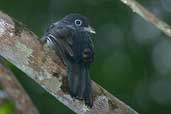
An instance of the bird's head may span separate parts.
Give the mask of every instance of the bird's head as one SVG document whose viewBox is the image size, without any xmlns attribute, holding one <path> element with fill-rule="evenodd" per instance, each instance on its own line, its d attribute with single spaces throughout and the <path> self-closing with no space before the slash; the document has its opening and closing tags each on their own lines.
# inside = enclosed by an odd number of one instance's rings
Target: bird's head
<svg viewBox="0 0 171 114">
<path fill-rule="evenodd" d="M 79 14 L 70 14 L 66 16 L 65 16 L 62 21 L 66 23 L 69 28 L 70 26 L 70 28 L 78 30 L 87 32 L 95 34 L 96 33 L 94 29 L 90 26 L 87 18 L 86 17 Z"/>
</svg>

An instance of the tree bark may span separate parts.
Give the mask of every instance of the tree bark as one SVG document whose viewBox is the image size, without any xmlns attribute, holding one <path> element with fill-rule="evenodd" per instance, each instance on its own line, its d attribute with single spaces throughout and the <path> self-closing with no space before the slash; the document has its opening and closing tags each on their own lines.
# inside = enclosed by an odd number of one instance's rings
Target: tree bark
<svg viewBox="0 0 171 114">
<path fill-rule="evenodd" d="M 13 101 L 14 105 L 15 103 L 16 108 L 20 114 L 39 114 L 37 110 L 33 104 L 31 100 L 23 88 L 12 73 L 11 71 L 0 62 L 0 83 L 3 88 L 5 91 L 7 95 L 6 98 L 8 97 L 9 100 Z"/>
</svg>

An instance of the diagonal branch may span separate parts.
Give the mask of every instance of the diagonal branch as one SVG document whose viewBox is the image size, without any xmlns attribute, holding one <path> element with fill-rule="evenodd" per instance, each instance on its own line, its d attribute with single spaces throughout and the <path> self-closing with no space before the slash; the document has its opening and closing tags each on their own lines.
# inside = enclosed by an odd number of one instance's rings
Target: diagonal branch
<svg viewBox="0 0 171 114">
<path fill-rule="evenodd" d="M 0 83 L 5 91 L 6 91 L 7 95 L 9 98 L 10 99 L 14 102 L 17 109 L 20 113 L 21 114 L 39 114 L 37 110 L 33 104 L 29 97 L 20 84 L 15 77 L 10 71 L 10 70 L 5 67 L 1 62 L 0 65 Z"/>
<path fill-rule="evenodd" d="M 119 0 L 122 2 L 132 9 L 132 11 L 136 13 L 146 20 L 147 21 L 151 23 L 164 33 L 168 36 L 171 37 L 171 28 L 168 24 L 163 21 L 159 19 L 153 14 L 146 9 L 140 4 L 134 0 Z"/>
<path fill-rule="evenodd" d="M 93 82 L 94 104 L 92 108 L 93 109 L 91 109 L 84 105 L 83 101 L 81 101 L 71 98 L 69 94 L 67 92 L 66 75 L 66 71 L 65 67 L 59 59 L 52 50 L 49 50 L 46 46 L 42 46 L 40 42 L 37 40 L 38 38 L 36 35 L 27 29 L 23 27 L 23 25 L 15 21 L 4 13 L 0 12 L 0 55 L 2 56 L 12 63 L 17 67 L 24 72 L 31 78 L 46 90 L 58 100 L 75 112 L 79 114 L 138 114 L 138 113 L 112 95 L 100 86 L 94 82 Z"/>
</svg>

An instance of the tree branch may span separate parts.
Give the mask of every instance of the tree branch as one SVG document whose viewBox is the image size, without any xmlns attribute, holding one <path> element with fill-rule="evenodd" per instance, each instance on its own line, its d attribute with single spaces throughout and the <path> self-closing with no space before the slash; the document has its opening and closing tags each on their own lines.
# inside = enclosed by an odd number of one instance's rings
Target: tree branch
<svg viewBox="0 0 171 114">
<path fill-rule="evenodd" d="M 5 14 L 1 12 L 0 13 L 0 55 L 2 56 L 12 63 L 17 67 L 24 72 L 31 78 L 57 99 L 68 107 L 75 112 L 79 114 L 138 114 L 135 111 L 121 101 L 117 99 L 117 98 L 113 96 L 104 89 L 97 84 L 93 82 L 93 92 L 94 104 L 92 108 L 93 109 L 91 109 L 84 105 L 84 102 L 71 98 L 69 94 L 67 93 L 66 88 L 67 90 L 66 79 L 66 71 L 65 67 L 60 60 L 55 54 L 54 50 L 50 50 L 46 46 L 42 46 L 40 42 L 38 41 L 38 37 L 33 33 L 27 29 L 21 24 L 17 22 Z"/>
<path fill-rule="evenodd" d="M 6 91 L 7 95 L 11 101 L 12 100 L 15 104 L 16 108 L 20 113 L 21 114 L 39 114 L 29 97 L 20 84 L 12 73 L 1 63 L 0 64 L 0 83 L 5 91 Z"/>
<path fill-rule="evenodd" d="M 159 19 L 153 14 L 146 9 L 140 4 L 134 0 L 119 0 L 122 2 L 132 9 L 132 11 L 136 13 L 146 20 L 147 21 L 151 23 L 164 33 L 168 36 L 171 37 L 171 28 L 168 24 L 163 21 Z"/>
</svg>

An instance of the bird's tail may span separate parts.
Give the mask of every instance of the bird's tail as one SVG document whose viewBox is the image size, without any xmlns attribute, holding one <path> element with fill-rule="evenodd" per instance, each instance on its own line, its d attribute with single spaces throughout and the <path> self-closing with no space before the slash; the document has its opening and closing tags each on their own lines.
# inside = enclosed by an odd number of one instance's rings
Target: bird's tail
<svg viewBox="0 0 171 114">
<path fill-rule="evenodd" d="M 93 103 L 92 94 L 91 84 L 91 80 L 89 74 L 89 66 L 84 64 L 85 65 L 81 64 L 71 64 L 69 65 L 68 66 L 68 79 L 69 85 L 70 95 L 75 98 L 82 100 L 84 100 L 86 105 L 87 105 L 91 107 L 92 107 Z"/>
</svg>

